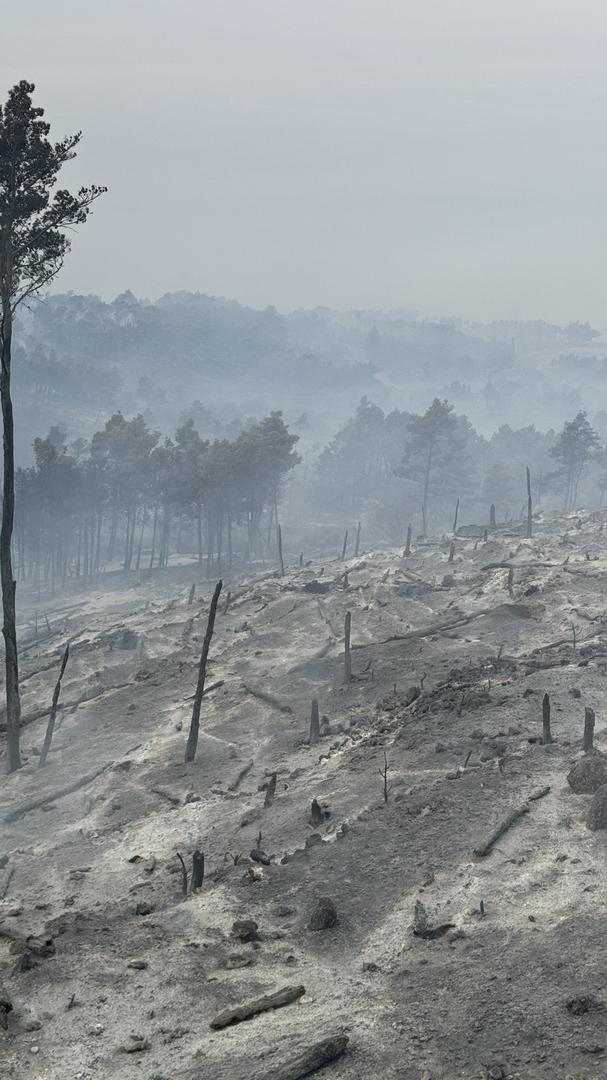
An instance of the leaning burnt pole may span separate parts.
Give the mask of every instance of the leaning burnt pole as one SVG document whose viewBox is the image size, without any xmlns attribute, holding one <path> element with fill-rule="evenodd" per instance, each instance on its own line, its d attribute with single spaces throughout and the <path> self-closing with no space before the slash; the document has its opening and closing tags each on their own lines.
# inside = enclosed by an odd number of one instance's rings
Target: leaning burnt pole
<svg viewBox="0 0 607 1080">
<path fill-rule="evenodd" d="M 197 685 L 195 694 L 190 727 L 185 754 L 185 762 L 192 762 L 195 758 L 197 747 L 201 706 L 205 683 L 208 655 L 213 633 L 218 602 L 222 587 L 222 583 L 220 579 L 215 588 L 211 602 L 204 641 L 199 666 Z"/>
</svg>

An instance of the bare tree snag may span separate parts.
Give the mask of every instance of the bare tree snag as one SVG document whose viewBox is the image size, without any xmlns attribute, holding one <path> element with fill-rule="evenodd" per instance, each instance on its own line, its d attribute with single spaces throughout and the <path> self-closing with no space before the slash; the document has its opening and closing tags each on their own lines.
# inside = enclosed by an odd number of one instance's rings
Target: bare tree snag
<svg viewBox="0 0 607 1080">
<path fill-rule="evenodd" d="M 450 545 L 450 548 L 448 560 L 449 564 L 454 562 L 455 550 L 455 543 L 453 540 Z"/>
<path fill-rule="evenodd" d="M 357 528 L 355 544 L 354 557 L 358 557 L 359 553 L 360 546 L 361 530 L 361 522 L 359 521 L 357 525 Z"/>
<path fill-rule="evenodd" d="M 193 582 L 190 589 L 188 599 L 188 606 L 192 606 L 194 600 L 196 588 L 196 584 L 197 583 Z"/>
<path fill-rule="evenodd" d="M 321 1041 L 305 1050 L 289 1062 L 277 1067 L 269 1073 L 264 1073 L 264 1080 L 300 1080 L 318 1071 L 328 1064 L 336 1060 L 345 1053 L 348 1042 L 348 1035 L 341 1034 Z"/>
<path fill-rule="evenodd" d="M 297 986 L 288 986 L 272 994 L 268 995 L 234 1008 L 225 1010 L 216 1016 L 210 1023 L 212 1029 L 222 1029 L 233 1024 L 248 1020 L 261 1013 L 286 1006 L 296 1001 L 303 996 L 306 988 L 302 985 Z"/>
<path fill-rule="evenodd" d="M 193 854 L 193 863 L 191 883 L 191 891 L 194 892 L 198 891 L 202 887 L 204 879 L 205 863 L 204 854 L 197 848 Z"/>
<path fill-rule="evenodd" d="M 547 745 L 552 743 L 551 726 L 550 727 L 551 715 L 550 696 L 545 692 L 543 699 L 542 706 L 542 725 L 543 723 L 542 740 L 543 744 Z"/>
<path fill-rule="evenodd" d="M 310 732 L 309 737 L 310 744 L 314 744 L 319 741 L 320 729 L 319 708 L 317 699 L 313 699 L 311 705 Z"/>
<path fill-rule="evenodd" d="M 228 590 L 223 608 L 223 616 L 227 615 L 227 614 L 231 599 L 231 592 Z"/>
<path fill-rule="evenodd" d="M 350 642 L 351 638 L 351 612 L 347 611 L 345 616 L 344 637 L 344 656 L 345 678 L 345 683 L 350 683 L 352 679 L 352 668 Z"/>
<path fill-rule="evenodd" d="M 510 566 L 508 574 L 508 593 L 510 598 L 514 598 L 514 590 L 513 586 L 514 582 L 514 568 Z"/>
<path fill-rule="evenodd" d="M 342 549 L 340 560 L 345 561 L 348 539 L 348 528 L 345 531 Z"/>
<path fill-rule="evenodd" d="M 200 660 L 197 685 L 194 701 L 191 722 L 184 760 L 189 763 L 195 759 L 199 732 L 200 713 L 206 675 L 206 668 L 210 644 L 212 639 L 217 607 L 223 582 L 219 580 L 215 588 L 211 602 L 206 631 Z"/>
<path fill-rule="evenodd" d="M 181 864 L 182 888 L 183 897 L 187 897 L 188 893 L 188 874 L 186 866 L 182 856 L 178 851 L 177 856 Z"/>
<path fill-rule="evenodd" d="M 585 714 L 584 732 L 583 743 L 583 748 L 584 752 L 591 752 L 593 749 L 595 721 L 595 714 L 593 709 L 589 707 L 585 707 Z"/>
<path fill-rule="evenodd" d="M 404 553 L 404 557 L 409 557 L 411 554 L 412 528 L 413 525 L 409 524 L 407 530 L 406 544 Z"/>
<path fill-rule="evenodd" d="M 527 497 L 527 512 L 526 535 L 527 538 L 532 538 L 532 504 L 531 483 L 531 479 L 529 466 L 526 466 Z"/>
<path fill-rule="evenodd" d="M 39 767 L 43 767 L 46 763 L 47 758 L 50 748 L 55 725 L 58 704 L 60 694 L 62 677 L 65 671 L 69 656 L 69 643 L 68 641 L 63 656 L 59 674 L 54 690 L 48 723 L 43 745 L 39 761 Z"/>
<path fill-rule="evenodd" d="M 388 781 L 389 767 L 386 751 L 384 751 L 384 766 L 378 771 L 383 780 L 383 795 L 384 803 L 388 804 L 389 793 L 392 786 Z"/>
<path fill-rule="evenodd" d="M 282 531 L 281 526 L 282 525 L 278 524 L 277 529 L 278 551 L 280 569 L 280 573 L 281 577 L 284 576 L 284 562 L 283 558 L 282 537 Z"/>
<path fill-rule="evenodd" d="M 453 533 L 456 534 L 457 532 L 458 520 L 459 508 L 460 504 L 460 500 L 458 497 L 456 504 L 454 519 L 453 528 Z"/>
<path fill-rule="evenodd" d="M 273 771 L 266 789 L 264 803 L 264 807 L 267 808 L 271 807 L 273 803 L 276 791 L 277 779 L 277 773 Z"/>
<path fill-rule="evenodd" d="M 530 810 L 530 803 L 537 801 L 542 798 L 550 792 L 550 787 L 546 786 L 529 796 L 526 802 L 511 812 L 491 834 L 487 840 L 482 844 L 476 847 L 473 852 L 476 857 L 484 857 L 489 853 L 497 841 L 512 825 Z"/>
<path fill-rule="evenodd" d="M 494 504 L 491 504 L 490 509 L 489 523 L 490 527 L 495 528 L 496 526 L 496 509 Z"/>
</svg>

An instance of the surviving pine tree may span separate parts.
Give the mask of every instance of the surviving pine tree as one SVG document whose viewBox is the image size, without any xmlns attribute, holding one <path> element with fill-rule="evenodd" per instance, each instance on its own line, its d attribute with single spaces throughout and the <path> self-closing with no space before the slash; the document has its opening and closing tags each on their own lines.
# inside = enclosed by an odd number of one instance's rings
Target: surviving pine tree
<svg viewBox="0 0 607 1080">
<path fill-rule="evenodd" d="M 15 491 L 13 410 L 11 392 L 12 329 L 15 312 L 24 301 L 39 294 L 58 274 L 71 243 L 65 231 L 86 221 L 91 205 L 105 189 L 95 186 L 80 189 L 75 195 L 56 186 L 62 166 L 75 156 L 81 132 L 54 143 L 49 138 L 50 125 L 43 119 L 44 110 L 32 103 L 34 85 L 22 80 L 10 90 L 5 104 L 0 107 L 0 300 L 1 310 L 0 341 L 1 353 L 0 394 L 2 411 L 4 460 L 3 471 L 2 522 L 0 534 L 0 562 L 5 650 L 8 749 L 7 768 L 10 773 L 21 765 L 19 744 L 20 706 L 16 625 L 16 590 L 11 557 Z"/>
</svg>

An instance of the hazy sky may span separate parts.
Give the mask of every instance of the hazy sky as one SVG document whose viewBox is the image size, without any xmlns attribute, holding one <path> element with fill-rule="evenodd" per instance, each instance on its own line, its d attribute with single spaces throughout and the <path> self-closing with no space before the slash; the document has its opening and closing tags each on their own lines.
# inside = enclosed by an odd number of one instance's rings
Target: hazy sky
<svg viewBox="0 0 607 1080">
<path fill-rule="evenodd" d="M 111 296 L 127 288 L 151 298 L 169 290 L 188 289 L 233 297 L 256 306 L 416 307 L 427 313 L 459 314 L 471 318 L 545 318 L 558 323 L 581 318 L 607 326 L 607 6 L 604 0 L 266 0 L 105 0 L 101 5 L 74 0 L 31 0 L 2 10 L 3 92 L 21 77 L 34 81 L 56 136 L 82 128 L 85 136 L 78 162 L 69 167 L 69 182 L 104 182 L 110 189 L 77 239 L 58 286 Z"/>
</svg>

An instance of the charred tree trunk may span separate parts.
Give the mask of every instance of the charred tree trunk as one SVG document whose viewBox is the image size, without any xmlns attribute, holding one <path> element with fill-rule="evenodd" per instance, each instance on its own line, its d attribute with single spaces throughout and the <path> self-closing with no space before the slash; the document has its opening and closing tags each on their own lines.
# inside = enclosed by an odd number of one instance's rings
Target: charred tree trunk
<svg viewBox="0 0 607 1080">
<path fill-rule="evenodd" d="M 158 506 L 156 505 L 154 509 L 153 527 L 150 560 L 148 569 L 151 574 L 154 562 L 157 530 L 158 514 Z"/>
<path fill-rule="evenodd" d="M 202 887 L 204 879 L 205 862 L 203 852 L 197 849 L 193 854 L 193 864 L 191 882 L 191 891 L 196 892 Z"/>
<path fill-rule="evenodd" d="M 544 745 L 552 744 L 551 725 L 550 727 L 551 715 L 551 709 L 549 696 L 546 692 L 544 696 L 542 706 L 542 714 L 543 726 L 542 741 Z"/>
<path fill-rule="evenodd" d="M 341 555 L 341 561 L 345 560 L 347 548 L 348 538 L 348 530 L 346 529 L 345 531 Z"/>
<path fill-rule="evenodd" d="M 595 712 L 589 707 L 585 707 L 585 718 L 583 744 L 583 750 L 588 753 L 593 750 L 595 719 Z"/>
<path fill-rule="evenodd" d="M 490 509 L 489 521 L 490 527 L 496 527 L 496 509 L 494 504 L 491 504 Z"/>
<path fill-rule="evenodd" d="M 456 534 L 457 532 L 458 520 L 460 501 L 458 497 L 456 504 L 454 519 L 453 528 L 453 533 Z"/>
<path fill-rule="evenodd" d="M 350 646 L 351 640 L 351 612 L 347 611 L 345 616 L 344 635 L 344 661 L 345 681 L 348 685 L 352 679 L 352 671 L 351 650 Z"/>
<path fill-rule="evenodd" d="M 222 586 L 221 579 L 216 585 L 211 602 L 206 631 L 200 660 L 197 684 L 188 739 L 185 754 L 185 761 L 189 762 L 195 760 L 199 730 L 200 713 L 206 675 L 206 668 L 209 650 L 212 638 L 218 602 Z"/>
<path fill-rule="evenodd" d="M 278 524 L 277 529 L 278 551 L 280 570 L 281 576 L 284 576 L 284 562 L 283 558 L 282 537 L 282 533 L 281 526 L 282 525 Z"/>
<path fill-rule="evenodd" d="M 531 479 L 529 465 L 526 468 L 527 496 L 527 512 L 526 535 L 527 538 L 532 538 L 532 504 L 531 483 Z"/>
<path fill-rule="evenodd" d="M 404 557 L 409 557 L 411 554 L 412 528 L 413 525 L 409 524 L 407 530 L 406 544 L 404 553 Z"/>
<path fill-rule="evenodd" d="M 361 532 L 361 522 L 358 522 L 356 536 L 355 544 L 354 557 L 356 557 L 359 555 Z"/>
<path fill-rule="evenodd" d="M 138 573 L 140 569 L 144 534 L 147 515 L 147 511 L 145 506 L 143 506 L 142 511 L 141 526 L 138 544 L 135 569 Z"/>
<path fill-rule="evenodd" d="M 311 706 L 310 732 L 309 737 L 310 744 L 314 744 L 318 741 L 320 733 L 320 725 L 318 701 L 313 698 Z"/>
<path fill-rule="evenodd" d="M 277 781 L 277 773 L 273 772 L 270 778 L 270 780 L 267 786 L 264 801 L 264 807 L 268 808 L 272 806 L 275 797 Z"/>
<path fill-rule="evenodd" d="M 2 295 L 2 319 L 0 333 L 1 353 L 0 394 L 3 424 L 3 468 L 2 521 L 0 533 L 0 568 L 3 614 L 3 634 L 5 645 L 6 698 L 7 718 L 7 771 L 11 773 L 21 767 L 20 744 L 20 708 L 16 616 L 16 583 L 13 576 L 11 549 L 14 519 L 14 430 L 11 382 L 12 311 L 10 294 L 7 288 Z M 11 265 L 4 267 L 8 280 L 12 280 L 12 260 L 7 256 Z"/>
<path fill-rule="evenodd" d="M 55 725 L 56 716 L 61 687 L 61 683 L 69 657 L 69 641 L 65 649 L 58 678 L 54 690 L 51 708 L 44 741 L 39 761 L 39 767 L 43 767 L 46 763 L 47 758 L 50 748 Z"/>
</svg>

